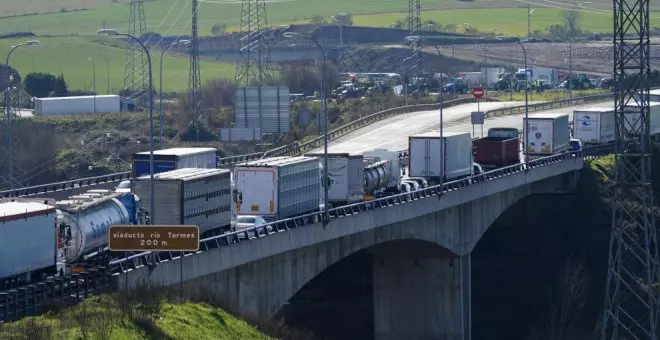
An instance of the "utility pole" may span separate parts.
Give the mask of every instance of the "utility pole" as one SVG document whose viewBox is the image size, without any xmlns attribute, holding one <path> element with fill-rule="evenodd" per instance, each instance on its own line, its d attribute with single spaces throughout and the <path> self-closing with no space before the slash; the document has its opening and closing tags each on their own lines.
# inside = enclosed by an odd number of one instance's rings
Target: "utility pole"
<svg viewBox="0 0 660 340">
<path fill-rule="evenodd" d="M 199 143 L 199 134 L 201 121 L 200 109 L 201 83 L 199 53 L 198 30 L 198 0 L 192 0 L 192 27 L 190 43 L 191 47 L 190 54 L 189 79 L 189 101 L 191 108 L 191 116 L 196 132 L 196 142 Z"/>
<path fill-rule="evenodd" d="M 248 86 L 253 85 L 262 85 L 262 82 L 272 78 L 272 73 L 270 69 L 268 49 L 266 48 L 263 33 L 267 31 L 266 6 L 264 0 L 242 0 L 241 7 L 240 33 L 241 35 L 238 60 L 235 77 L 238 85 Z"/>
<path fill-rule="evenodd" d="M 650 133 L 650 32 L 649 0 L 613 0 L 614 24 L 613 40 L 614 48 L 613 73 L 615 88 L 614 94 L 615 122 L 615 164 L 612 207 L 612 215 L 606 293 L 602 326 L 602 340 L 635 339 L 642 340 L 657 340 L 659 304 L 657 285 L 660 280 L 660 275 L 651 172 L 652 143 Z"/>
<path fill-rule="evenodd" d="M 527 30 L 528 32 L 527 37 L 528 39 L 531 38 L 531 15 L 535 10 L 536 9 L 531 9 L 531 5 L 532 4 L 528 3 L 527 8 Z"/>
<path fill-rule="evenodd" d="M 128 38 L 126 50 L 126 56 L 124 80 L 124 88 L 128 90 L 128 96 L 132 98 L 138 98 L 143 95 L 147 87 L 148 78 L 147 61 L 143 49 L 137 44 Z M 144 10 L 144 0 L 131 0 L 130 7 L 128 34 L 139 39 L 147 32 L 145 15 Z"/>
<path fill-rule="evenodd" d="M 412 77 L 416 82 L 417 86 L 417 104 L 420 104 L 420 100 L 422 68 L 422 42 L 421 39 L 412 42 L 411 46 L 412 50 L 412 58 L 415 63 L 414 70 Z M 420 0 L 409 0 L 409 36 L 422 36 L 421 27 L 421 4 Z"/>
<path fill-rule="evenodd" d="M 483 63 L 484 73 L 484 78 L 485 76 L 483 87 L 484 85 L 484 96 L 487 96 L 488 86 L 489 85 L 488 82 L 489 81 L 488 76 L 487 57 L 487 45 L 488 44 L 484 43 L 484 59 Z"/>
</svg>

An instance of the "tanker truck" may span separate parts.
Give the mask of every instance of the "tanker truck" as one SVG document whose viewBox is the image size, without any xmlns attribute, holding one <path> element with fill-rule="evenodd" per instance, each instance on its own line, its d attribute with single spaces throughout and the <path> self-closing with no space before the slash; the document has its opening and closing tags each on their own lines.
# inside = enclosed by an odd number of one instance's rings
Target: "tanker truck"
<svg viewBox="0 0 660 340">
<path fill-rule="evenodd" d="M 137 224 L 137 213 L 132 212 L 139 210 L 139 200 L 136 196 L 131 199 L 124 197 L 128 195 L 135 196 L 129 193 L 115 193 L 108 190 L 94 190 L 96 191 L 70 197 L 56 203 L 57 213 L 56 223 L 62 236 L 64 258 L 66 262 L 67 271 L 74 272 L 79 272 L 87 265 L 102 264 L 109 258 L 107 254 L 108 230 L 111 225 L 124 224 Z"/>
<path fill-rule="evenodd" d="M 378 149 L 363 153 L 365 162 L 364 171 L 364 179 L 365 199 L 371 199 L 391 194 L 395 194 L 399 192 L 399 188 L 401 181 L 401 172 L 398 154 L 384 149 Z"/>
</svg>

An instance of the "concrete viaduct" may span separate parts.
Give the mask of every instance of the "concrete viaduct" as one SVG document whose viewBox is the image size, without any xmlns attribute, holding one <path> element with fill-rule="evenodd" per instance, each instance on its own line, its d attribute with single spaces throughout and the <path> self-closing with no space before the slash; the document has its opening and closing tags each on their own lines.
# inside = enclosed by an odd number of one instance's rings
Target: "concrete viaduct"
<svg viewBox="0 0 660 340">
<path fill-rule="evenodd" d="M 376 207 L 379 202 L 361 203 L 364 207 L 330 220 L 328 224 L 314 223 L 288 230 L 281 230 L 237 243 L 232 243 L 152 265 L 139 265 L 114 276 L 118 290 L 129 289 L 145 284 L 159 287 L 183 284 L 187 291 L 213 295 L 244 315 L 271 318 L 307 283 L 334 264 L 359 251 L 366 250 L 373 255 L 373 311 L 375 339 L 470 339 L 470 254 L 481 237 L 495 220 L 517 201 L 534 194 L 568 193 L 575 188 L 579 171 L 584 165 L 584 156 L 564 154 L 544 160 L 494 171 L 481 177 L 462 181 L 457 185 L 445 184 L 442 189 L 427 188 L 414 198 L 407 194 L 386 198 L 388 204 Z"/>
</svg>

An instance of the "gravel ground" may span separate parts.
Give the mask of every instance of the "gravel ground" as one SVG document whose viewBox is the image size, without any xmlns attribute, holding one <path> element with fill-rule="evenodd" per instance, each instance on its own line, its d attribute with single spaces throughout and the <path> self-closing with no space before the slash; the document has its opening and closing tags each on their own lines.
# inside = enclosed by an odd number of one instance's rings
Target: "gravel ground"
<svg viewBox="0 0 660 340">
<path fill-rule="evenodd" d="M 579 42 L 573 44 L 572 62 L 573 70 L 603 77 L 611 75 L 612 69 L 613 50 L 611 40 L 600 42 Z M 457 58 L 480 62 L 484 62 L 484 54 L 486 54 L 488 64 L 499 64 L 503 66 L 514 65 L 523 65 L 523 54 L 521 48 L 516 45 L 489 45 L 484 53 L 484 44 L 480 45 L 458 46 L 451 47 L 447 46 L 442 47 L 443 54 L 449 56 L 453 54 Z M 556 67 L 562 70 L 569 70 L 569 51 L 567 43 L 531 43 L 525 45 L 527 51 L 528 65 L 542 67 Z M 660 39 L 653 39 L 651 49 L 651 65 L 653 69 L 660 69 Z"/>
</svg>

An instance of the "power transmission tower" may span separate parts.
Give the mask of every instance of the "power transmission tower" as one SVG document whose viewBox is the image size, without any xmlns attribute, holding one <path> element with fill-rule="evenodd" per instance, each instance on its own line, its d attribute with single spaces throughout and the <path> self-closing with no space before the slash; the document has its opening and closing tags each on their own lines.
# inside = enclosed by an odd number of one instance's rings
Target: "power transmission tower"
<svg viewBox="0 0 660 340">
<path fill-rule="evenodd" d="M 421 25 L 421 0 L 409 0 L 409 26 L 410 36 L 420 36 L 420 39 L 417 39 L 411 44 L 412 52 L 411 58 L 415 63 L 413 70 L 410 74 L 412 78 L 417 84 L 417 97 L 418 103 L 420 96 L 420 76 L 422 72 L 422 41 L 421 36 L 422 32 Z"/>
<path fill-rule="evenodd" d="M 615 173 L 613 193 L 612 221 L 602 340 L 635 339 L 657 340 L 658 312 L 658 295 L 656 286 L 660 279 L 651 182 L 651 164 L 652 144 L 649 131 L 650 106 L 649 101 L 650 53 L 649 0 L 614 0 L 614 79 L 616 88 L 615 95 Z"/>
<path fill-rule="evenodd" d="M 190 59 L 189 82 L 189 95 L 191 110 L 191 117 L 196 130 L 196 141 L 199 142 L 199 126 L 201 118 L 200 111 L 201 83 L 200 75 L 199 54 L 198 27 L 198 0 L 192 0 L 192 21 L 191 44 Z"/>
<path fill-rule="evenodd" d="M 237 85 L 243 84 L 244 86 L 257 85 L 263 85 L 267 80 L 272 79 L 272 75 L 269 64 L 269 53 L 265 42 L 264 35 L 267 30 L 266 9 L 265 0 L 242 0 L 241 15 L 240 23 L 241 27 L 241 36 L 239 48 L 239 58 L 237 63 L 236 76 Z"/>
<path fill-rule="evenodd" d="M 128 91 L 127 95 L 132 98 L 140 96 L 144 93 L 147 87 L 147 77 L 148 73 L 146 57 L 141 47 L 136 43 L 129 39 L 127 43 L 126 52 L 125 72 L 124 77 L 124 88 Z M 140 38 L 147 31 L 143 0 L 131 0 L 128 33 L 136 38 Z"/>
</svg>

